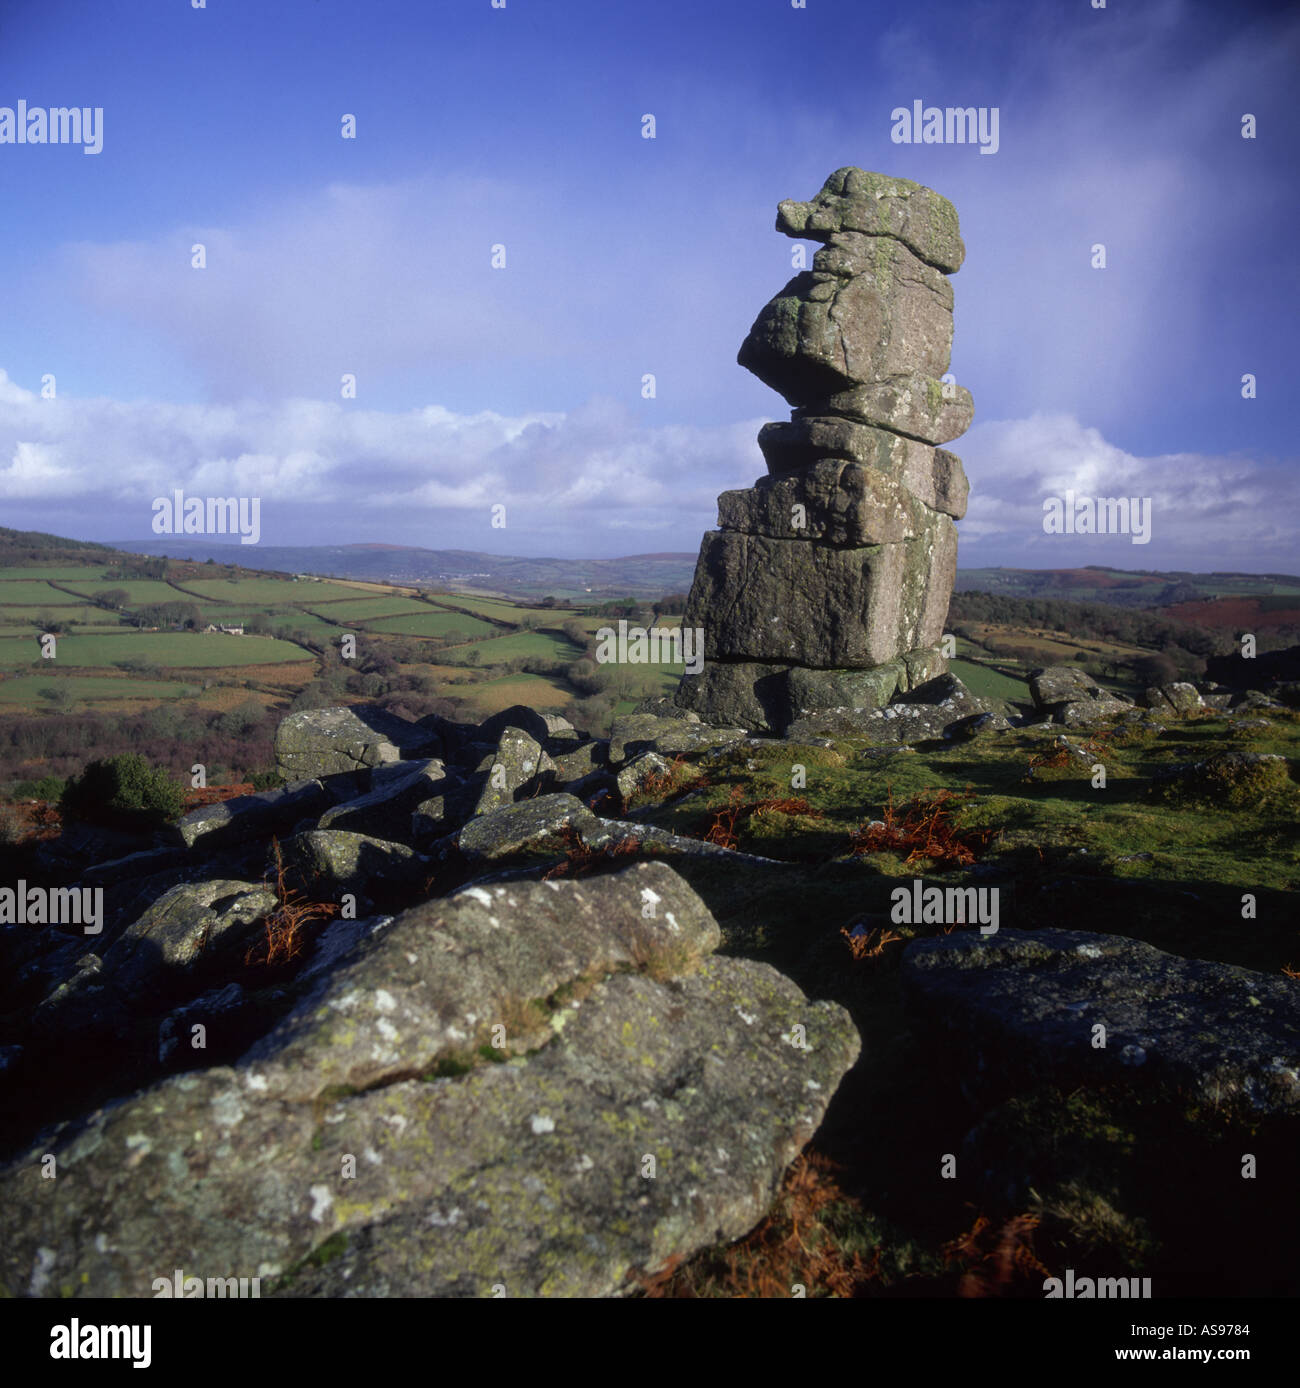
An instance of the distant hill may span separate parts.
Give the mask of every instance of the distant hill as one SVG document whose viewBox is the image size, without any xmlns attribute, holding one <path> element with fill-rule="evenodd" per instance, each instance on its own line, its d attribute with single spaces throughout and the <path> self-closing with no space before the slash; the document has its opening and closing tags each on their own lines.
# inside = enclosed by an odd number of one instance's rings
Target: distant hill
<svg viewBox="0 0 1300 1388">
<path fill-rule="evenodd" d="M 567 598 L 655 597 L 689 588 L 694 570 L 696 553 L 656 553 L 601 560 L 516 557 L 461 550 L 439 550 L 371 543 L 334 546 L 245 546 L 196 537 L 174 537 L 158 541 L 120 542 L 115 548 L 139 554 L 214 560 L 262 570 L 355 579 L 530 598 L 552 595 Z"/>
<path fill-rule="evenodd" d="M 547 595 L 589 601 L 651 597 L 690 589 L 697 553 L 660 552 L 593 560 L 497 555 L 478 551 L 430 549 L 377 542 L 327 546 L 247 546 L 196 536 L 104 545 L 0 527 L 0 565 L 55 561 L 101 563 L 111 551 L 232 564 L 254 572 L 300 573 L 533 600 Z M 971 568 L 958 570 L 955 592 L 981 592 L 1015 598 L 1089 602 L 1160 612 L 1211 627 L 1245 625 L 1292 627 L 1300 620 L 1300 576 L 1289 574 L 1194 573 L 1183 571 L 1127 571 L 1098 565 L 1072 569 Z"/>
<path fill-rule="evenodd" d="M 17 566 L 25 563 L 88 562 L 103 563 L 113 552 L 113 546 L 77 540 L 36 531 L 23 531 L 0 526 L 0 565 Z"/>
<path fill-rule="evenodd" d="M 1129 571 L 1098 566 L 1071 569 L 976 568 L 959 570 L 954 588 L 958 592 L 983 592 L 1001 596 L 1075 602 L 1099 602 L 1114 606 L 1158 610 L 1179 608 L 1185 620 L 1205 621 L 1204 613 L 1219 599 L 1271 598 L 1271 609 L 1300 608 L 1300 576 L 1284 574 L 1195 573 L 1179 571 Z M 1278 601 L 1294 598 L 1294 602 Z"/>
</svg>

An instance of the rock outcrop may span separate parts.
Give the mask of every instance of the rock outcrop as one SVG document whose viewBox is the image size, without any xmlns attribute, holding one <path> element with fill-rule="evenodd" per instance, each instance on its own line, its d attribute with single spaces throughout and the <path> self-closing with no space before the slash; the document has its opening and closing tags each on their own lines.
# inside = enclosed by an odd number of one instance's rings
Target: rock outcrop
<svg viewBox="0 0 1300 1388">
<path fill-rule="evenodd" d="M 844 704 L 843 691 L 853 689 L 853 709 L 869 711 L 947 671 L 939 646 L 956 570 L 956 521 L 965 513 L 968 487 L 958 457 L 937 446 L 965 432 L 974 413 L 970 394 L 949 379 L 953 292 L 948 279 L 965 257 L 953 207 L 937 193 L 912 182 L 845 167 L 831 176 L 813 203 L 781 202 L 777 230 L 821 242 L 811 269 L 798 275 L 760 312 L 737 359 L 795 407 L 790 422 L 766 424 L 758 436 L 770 476 L 719 497 L 719 529 L 704 536 L 683 624 L 703 630 L 706 661 L 700 674 L 683 676 L 676 702 L 711 723 L 739 723 L 754 731 L 782 732 L 794 721 Z"/>
<path fill-rule="evenodd" d="M 475 726 L 431 719 L 417 725 L 366 707 L 291 715 L 276 742 L 282 767 L 311 778 L 195 812 L 162 834 L 160 846 L 103 865 L 103 924 L 92 938 L 57 930 L 3 932 L 0 1016 L 22 1041 L 0 1048 L 7 1167 L 0 1172 L 1 1291 L 9 1295 L 144 1296 L 175 1268 L 263 1280 L 263 1294 L 412 1296 L 613 1294 L 701 1248 L 742 1235 L 765 1214 L 786 1168 L 812 1135 L 860 1043 L 846 1011 L 815 1001 L 765 963 L 712 957 L 722 934 L 707 905 L 672 865 L 732 864 L 749 873 L 783 871 L 782 863 L 596 811 L 565 785 L 616 813 L 682 752 L 707 757 L 747 736 L 649 710 L 617 719 L 611 740 L 591 740 L 562 720 L 516 707 Z M 624 870 L 577 880 L 594 865 Z"/>
<path fill-rule="evenodd" d="M 1036 1083 L 1100 1086 L 1120 1079 L 1169 1100 L 1200 1103 L 1247 1119 L 1300 1114 L 1300 1036 L 1292 981 L 1220 963 L 1176 957 L 1139 941 L 1111 935 L 1043 929 L 1031 932 L 1004 930 L 991 937 L 957 934 L 913 941 L 904 955 L 903 981 L 913 1007 L 926 1023 L 952 1038 L 952 1053 L 967 1058 L 966 1083 L 991 1092 Z"/>
<path fill-rule="evenodd" d="M 0 1175 L 3 1285 L 7 1295 L 149 1296 L 153 1278 L 173 1270 L 254 1278 L 288 1295 L 471 1296 L 608 1295 L 698 1248 L 743 1234 L 765 1213 L 784 1169 L 812 1134 L 860 1043 L 846 1012 L 831 1002 L 810 1003 L 795 985 L 764 963 L 711 957 L 722 936 L 697 894 L 664 864 L 642 863 L 602 879 L 473 887 L 374 924 L 236 1063 L 170 1077 L 49 1133 Z M 56 1159 L 58 1181 L 43 1179 L 47 1153 Z"/>
</svg>

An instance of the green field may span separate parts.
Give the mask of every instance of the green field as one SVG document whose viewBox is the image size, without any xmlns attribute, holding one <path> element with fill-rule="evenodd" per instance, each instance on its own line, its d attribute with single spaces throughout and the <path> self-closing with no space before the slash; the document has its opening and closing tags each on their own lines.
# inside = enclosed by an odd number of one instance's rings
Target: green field
<svg viewBox="0 0 1300 1388">
<path fill-rule="evenodd" d="M 413 614 L 429 614 L 431 610 L 429 605 L 413 599 L 378 595 L 374 597 L 321 604 L 314 604 L 308 610 L 334 621 L 344 622 L 359 621 Z"/>
<path fill-rule="evenodd" d="M 56 661 L 59 668 L 106 668 L 127 660 L 141 660 L 166 668 L 213 668 L 298 661 L 311 657 L 301 647 L 270 638 L 167 632 L 135 632 L 126 630 L 120 635 L 74 635 L 58 638 Z M 4 638 L 0 638 L 0 668 L 24 667 L 41 658 L 39 643 L 33 638 Z"/>
<path fill-rule="evenodd" d="M 989 697 L 1010 700 L 1028 700 L 1029 692 L 1027 683 L 1007 676 L 985 665 L 958 659 L 949 660 L 949 671 L 964 683 L 976 697 Z"/>
<path fill-rule="evenodd" d="M 591 635 L 602 629 L 607 628 L 617 633 L 619 619 L 605 616 L 584 616 L 577 618 L 578 623 Z M 654 618 L 651 625 L 657 628 L 673 629 L 681 626 L 683 618 L 679 615 L 666 615 Z"/>
<path fill-rule="evenodd" d="M 481 655 L 480 664 L 485 665 L 499 664 L 517 657 L 535 656 L 572 662 L 583 653 L 564 638 L 540 632 L 522 632 L 503 636 L 444 653 L 443 658 L 458 664 L 466 663 L 465 658 L 469 651 L 479 651 Z"/>
<path fill-rule="evenodd" d="M 194 697 L 199 691 L 195 686 L 174 682 L 134 679 L 126 677 L 76 676 L 51 672 L 47 675 L 24 675 L 0 679 L 0 704 L 21 704 L 39 707 L 43 702 L 42 691 L 56 688 L 68 692 L 74 701 L 117 700 Z"/>
<path fill-rule="evenodd" d="M 96 583 L 78 582 L 65 584 L 67 588 L 92 598 L 115 589 L 128 593 L 127 606 L 134 606 L 148 603 L 181 602 L 193 602 L 193 598 L 181 592 L 165 581 L 153 579 L 126 579 L 122 580 L 107 580 Z"/>
<path fill-rule="evenodd" d="M 213 602 L 229 603 L 319 606 L 328 600 L 325 591 L 328 585 L 298 582 L 288 578 L 283 581 L 259 578 L 251 579 L 199 579 L 185 582 L 183 586 L 188 592 Z M 335 584 L 340 597 L 355 597 L 357 590 L 353 585 Z"/>
<path fill-rule="evenodd" d="M 75 605 L 79 602 L 75 596 L 55 588 L 44 582 L 23 580 L 17 581 L 7 579 L 0 582 L 0 605 L 9 606 L 37 605 L 42 606 L 55 606 L 65 604 Z"/>
<path fill-rule="evenodd" d="M 490 636 L 494 629 L 484 622 L 469 615 L 450 612 L 431 612 L 378 620 L 367 624 L 367 631 L 379 634 L 437 637 L 457 636 L 468 639 L 478 636 Z"/>
<path fill-rule="evenodd" d="M 430 594 L 433 601 L 489 617 L 518 624 L 526 615 L 533 614 L 543 618 L 549 623 L 558 623 L 577 614 L 575 609 L 548 608 L 521 606 L 502 599 L 466 597 L 443 594 Z"/>
<path fill-rule="evenodd" d="M 518 621 L 522 610 L 514 604 L 501 599 L 465 597 L 455 594 L 429 594 L 432 601 L 474 613 L 503 619 L 509 621 Z"/>
</svg>

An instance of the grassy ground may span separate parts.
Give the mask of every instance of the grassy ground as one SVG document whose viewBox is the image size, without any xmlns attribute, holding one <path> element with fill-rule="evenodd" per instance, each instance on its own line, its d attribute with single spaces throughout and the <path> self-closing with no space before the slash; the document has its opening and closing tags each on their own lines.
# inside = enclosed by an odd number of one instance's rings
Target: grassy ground
<svg viewBox="0 0 1300 1388">
<path fill-rule="evenodd" d="M 949 662 L 950 673 L 961 679 L 976 697 L 987 697 L 1015 701 L 1028 701 L 1030 697 L 1027 681 L 1010 677 L 986 665 L 960 659 L 954 659 Z"/>
<path fill-rule="evenodd" d="M 576 615 L 576 609 L 522 607 L 504 600 L 456 595 L 435 595 L 435 600 L 444 605 L 488 617 L 517 623 L 527 614 L 534 614 L 554 624 Z"/>
<path fill-rule="evenodd" d="M 549 677 L 526 674 L 516 674 L 456 687 L 455 692 L 465 699 L 467 705 L 480 720 L 503 709 L 521 704 L 543 711 L 559 711 L 571 701 L 573 694 L 564 683 Z"/>
<path fill-rule="evenodd" d="M 1276 975 L 1300 965 L 1295 892 L 1300 889 L 1299 788 L 1286 773 L 1202 796 L 1162 792 L 1158 772 L 1230 747 L 1300 757 L 1300 714 L 1272 714 L 1265 730 L 1241 732 L 1219 717 L 1175 722 L 1162 735 L 1072 734 L 1094 759 L 1055 765 L 1055 730 L 1009 732 L 970 742 L 888 752 L 845 740 L 830 748 L 773 744 L 681 768 L 675 795 L 649 810 L 650 821 L 698 836 L 740 803 L 794 799 L 794 806 L 737 816 L 735 846 L 785 861 L 779 869 L 675 862 L 708 903 L 724 929 L 724 952 L 763 959 L 793 977 L 812 998 L 834 998 L 850 1010 L 863 1038 L 863 1056 L 838 1093 L 807 1163 L 794 1170 L 771 1218 L 738 1245 L 710 1250 L 649 1290 L 671 1296 L 784 1295 L 799 1281 L 814 1295 L 1040 1295 L 1045 1275 L 1152 1276 L 1157 1295 L 1268 1290 L 1296 1276 L 1288 1243 L 1297 1230 L 1289 1164 L 1281 1163 L 1267 1185 L 1219 1181 L 1210 1211 L 1204 1184 L 1228 1153 L 1277 1146 L 1274 1133 L 1235 1129 L 1211 1115 L 1144 1100 L 1140 1091 L 1018 1091 L 990 1111 L 972 1104 L 961 1086 L 973 1063 L 915 1031 L 900 992 L 898 963 L 907 939 L 943 928 L 891 924 L 890 890 L 917 877 L 945 886 L 977 881 L 1001 889 L 1001 928 L 1055 927 L 1127 935 L 1183 957 L 1213 959 Z M 892 850 L 851 855 L 851 831 L 945 790 L 951 793 L 950 831 L 976 846 L 976 864 L 962 869 Z M 941 1178 L 943 1153 L 961 1153 L 956 1179 Z M 1256 918 L 1242 919 L 1245 892 L 1256 897 Z M 1092 785 L 1097 764 L 1107 768 L 1104 789 Z"/>
</svg>

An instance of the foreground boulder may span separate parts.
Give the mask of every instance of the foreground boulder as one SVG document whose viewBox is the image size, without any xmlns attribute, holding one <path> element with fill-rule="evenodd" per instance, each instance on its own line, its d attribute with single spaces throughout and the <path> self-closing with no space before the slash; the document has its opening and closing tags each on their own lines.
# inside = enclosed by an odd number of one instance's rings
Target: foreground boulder
<svg viewBox="0 0 1300 1388">
<path fill-rule="evenodd" d="M 1175 1102 L 1196 1102 L 1245 1118 L 1300 1116 L 1300 1023 L 1295 982 L 1225 964 L 1181 958 L 1125 937 L 1048 929 L 1031 932 L 1004 930 L 993 936 L 958 934 L 912 941 L 903 956 L 903 983 L 912 1006 L 926 1023 L 951 1039 L 950 1054 L 961 1057 L 965 1081 L 991 1091 L 1036 1083 L 1094 1085 L 1122 1082 Z"/>
<path fill-rule="evenodd" d="M 762 963 L 708 957 L 721 935 L 701 899 L 664 864 L 645 863 L 597 880 L 474 888 L 406 913 L 371 933 L 279 1024 L 235 1065 L 177 1076 L 46 1134 L 0 1176 L 0 1266 L 8 1295 L 149 1296 L 153 1278 L 180 1266 L 197 1275 L 262 1277 L 290 1295 L 455 1296 L 606 1295 L 710 1243 L 740 1236 L 766 1212 L 784 1169 L 813 1133 L 860 1044 L 846 1013 L 833 1003 L 810 1003 L 795 985 Z M 508 1064 L 476 1063 L 479 1044 L 523 1052 Z M 43 1154 L 54 1154 L 60 1179 L 42 1180 Z"/>
</svg>

